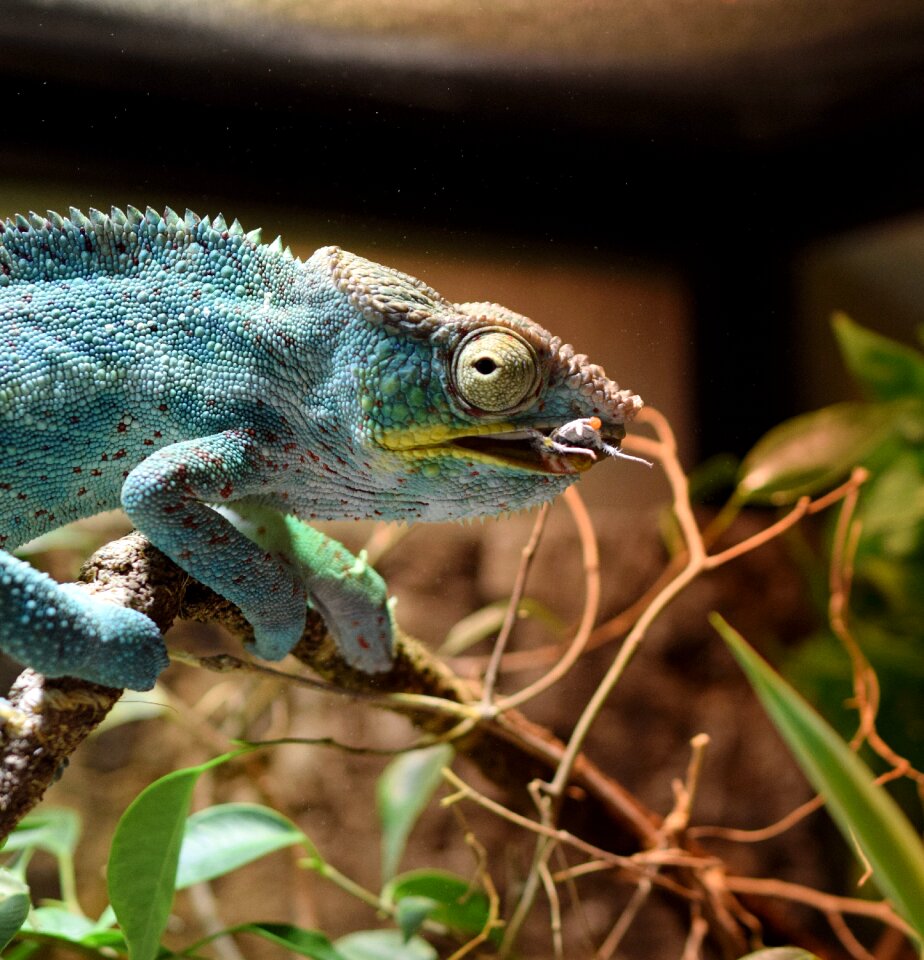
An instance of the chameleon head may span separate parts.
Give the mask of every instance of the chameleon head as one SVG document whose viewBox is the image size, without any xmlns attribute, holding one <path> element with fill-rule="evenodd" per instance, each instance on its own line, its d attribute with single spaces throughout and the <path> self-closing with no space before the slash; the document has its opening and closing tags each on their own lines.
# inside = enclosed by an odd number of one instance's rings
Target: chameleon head
<svg viewBox="0 0 924 960">
<path fill-rule="evenodd" d="M 428 505 L 419 512 L 423 519 L 452 519 L 519 509 L 550 499 L 596 461 L 594 454 L 553 442 L 549 435 L 567 422 L 586 417 L 599 427 L 600 438 L 613 449 L 625 435 L 625 426 L 642 406 L 641 398 L 606 378 L 604 370 L 527 318 L 494 303 L 451 303 L 421 281 L 330 246 L 314 254 L 325 259 L 336 288 L 365 320 L 366 363 L 353 369 L 360 412 L 359 438 L 364 450 L 373 452 L 381 472 L 391 478 L 392 489 L 406 491 Z"/>
</svg>

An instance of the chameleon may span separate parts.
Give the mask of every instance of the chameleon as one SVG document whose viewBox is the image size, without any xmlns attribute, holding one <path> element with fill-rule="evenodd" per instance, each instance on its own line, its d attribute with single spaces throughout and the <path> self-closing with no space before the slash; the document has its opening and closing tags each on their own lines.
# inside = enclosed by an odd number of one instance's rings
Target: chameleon
<svg viewBox="0 0 924 960">
<path fill-rule="evenodd" d="M 26 541 L 73 520 L 121 506 L 137 529 L 184 570 L 238 606 L 253 630 L 250 652 L 270 661 L 283 658 L 301 637 L 309 605 L 319 610 L 346 662 L 370 674 L 389 670 L 394 650 L 393 606 L 382 579 L 364 560 L 308 525 L 315 519 L 458 520 L 525 509 L 555 497 L 604 454 L 614 455 L 642 399 L 608 379 L 603 369 L 529 319 L 493 302 L 452 303 L 422 281 L 330 245 L 303 260 L 236 221 L 130 207 L 19 216 L 0 222 L 0 649 L 47 676 L 72 676 L 111 687 L 149 690 L 169 662 L 163 637 L 146 615 L 57 583 L 13 554 Z"/>
</svg>

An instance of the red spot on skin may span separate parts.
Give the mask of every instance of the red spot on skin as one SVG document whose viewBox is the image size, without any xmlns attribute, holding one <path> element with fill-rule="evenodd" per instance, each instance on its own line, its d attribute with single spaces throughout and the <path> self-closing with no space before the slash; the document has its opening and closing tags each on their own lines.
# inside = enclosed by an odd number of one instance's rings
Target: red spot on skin
<svg viewBox="0 0 924 960">
<path fill-rule="evenodd" d="M 157 438 L 161 438 L 163 434 L 159 431 L 154 431 L 154 437 Z"/>
<path fill-rule="evenodd" d="M 79 466 L 77 466 L 73 468 L 73 473 L 78 474 L 82 473 L 82 468 Z"/>
<path fill-rule="evenodd" d="M 209 539 L 208 543 L 211 545 L 221 544 L 229 542 L 229 535 L 228 533 L 220 535 L 214 535 Z"/>
<path fill-rule="evenodd" d="M 369 649 L 369 644 L 364 637 L 360 636 L 356 638 L 359 645 L 362 649 Z"/>
<path fill-rule="evenodd" d="M 100 459 L 103 462 L 108 462 L 108 454 L 103 454 Z"/>
<path fill-rule="evenodd" d="M 87 492 L 85 487 L 81 487 L 77 492 L 77 496 L 82 496 L 86 494 L 86 492 Z"/>
<path fill-rule="evenodd" d="M 233 486 L 230 482 L 223 487 L 219 493 L 222 498 L 228 498 L 233 492 Z"/>
<path fill-rule="evenodd" d="M 102 475 L 102 471 L 97 468 L 94 468 L 91 472 L 91 476 L 97 477 Z"/>
<path fill-rule="evenodd" d="M 18 493 L 17 495 L 17 499 L 22 500 L 23 500 L 27 499 L 27 495 L 24 493 Z"/>
<path fill-rule="evenodd" d="M 143 444 L 147 446 L 152 446 L 155 442 L 151 439 L 143 439 Z"/>
<path fill-rule="evenodd" d="M 117 432 L 122 433 L 127 432 L 127 424 L 120 422 L 117 426 Z"/>
<path fill-rule="evenodd" d="M 126 457 L 126 452 L 123 448 L 114 454 L 114 459 L 120 459 Z"/>
<path fill-rule="evenodd" d="M 193 555 L 191 551 L 187 549 L 183 549 L 179 554 L 180 559 L 190 559 Z"/>
<path fill-rule="evenodd" d="M 168 408 L 167 405 L 163 403 L 159 405 L 157 409 L 161 412 L 166 412 Z"/>
<path fill-rule="evenodd" d="M 198 529 L 199 525 L 194 516 L 190 515 L 186 515 L 181 521 L 184 528 L 191 529 Z"/>
<path fill-rule="evenodd" d="M 297 448 L 297 443 L 288 443 L 283 446 L 283 452 L 291 452 Z"/>
</svg>

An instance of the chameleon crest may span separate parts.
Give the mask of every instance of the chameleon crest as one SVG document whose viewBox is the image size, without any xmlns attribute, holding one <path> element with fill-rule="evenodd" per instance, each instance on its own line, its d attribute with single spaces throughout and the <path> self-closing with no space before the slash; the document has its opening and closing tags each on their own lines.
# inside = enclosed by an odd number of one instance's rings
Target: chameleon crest
<svg viewBox="0 0 924 960">
<path fill-rule="evenodd" d="M 74 675 L 114 686 L 150 687 L 167 661 L 162 639 L 149 619 L 62 588 L 8 553 L 27 540 L 70 520 L 122 505 L 138 528 L 179 565 L 240 607 L 253 628 L 255 653 L 272 660 L 284 656 L 301 636 L 307 603 L 319 608 L 348 662 L 372 672 L 389 668 L 393 620 L 383 582 L 364 562 L 301 522 L 312 519 L 361 518 L 447 520 L 499 513 L 540 503 L 559 493 L 602 454 L 617 455 L 626 424 L 642 405 L 638 397 L 607 379 L 601 368 L 528 319 L 493 303 L 453 303 L 419 280 L 330 246 L 302 262 L 278 241 L 267 245 L 236 222 L 130 208 L 123 212 L 15 217 L 0 227 L 0 647 L 45 673 Z"/>
</svg>

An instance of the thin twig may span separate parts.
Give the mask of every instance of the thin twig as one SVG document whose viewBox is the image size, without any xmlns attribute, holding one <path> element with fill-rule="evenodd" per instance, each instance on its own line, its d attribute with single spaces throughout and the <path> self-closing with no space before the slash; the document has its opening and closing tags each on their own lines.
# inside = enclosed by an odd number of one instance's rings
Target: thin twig
<svg viewBox="0 0 924 960">
<path fill-rule="evenodd" d="M 856 937 L 840 912 L 827 912 L 826 918 L 838 939 L 854 960 L 876 960 L 874 955 L 870 953 Z"/>
<path fill-rule="evenodd" d="M 520 563 L 501 629 L 493 648 L 485 673 L 481 701 L 483 706 L 488 707 L 492 702 L 500 664 L 519 612 L 519 607 L 524 593 L 529 570 L 547 520 L 550 505 L 547 501 L 538 510 L 529 541 L 522 549 Z"/>
<path fill-rule="evenodd" d="M 755 843 L 776 837 L 790 829 L 810 814 L 822 808 L 825 802 L 823 797 L 817 795 L 774 823 L 764 827 L 752 829 L 732 828 L 704 825 L 692 827 L 688 830 L 688 835 L 692 838 L 711 837 L 736 842 Z"/>
<path fill-rule="evenodd" d="M 643 879 L 638 884 L 626 906 L 623 910 L 612 929 L 594 955 L 594 960 L 610 960 L 647 900 L 652 889 L 651 881 Z"/>
<path fill-rule="evenodd" d="M 773 879 L 727 876 L 725 881 L 728 889 L 733 892 L 803 903 L 824 913 L 838 913 L 869 917 L 895 928 L 910 936 L 914 935 L 911 929 L 886 901 L 871 901 L 829 894 L 804 885 Z"/>
<path fill-rule="evenodd" d="M 585 592 L 585 600 L 580 623 L 567 649 L 552 669 L 537 681 L 512 695 L 501 698 L 497 705 L 500 711 L 508 710 L 519 706 L 556 684 L 571 668 L 584 651 L 598 613 L 600 598 L 600 576 L 599 549 L 592 522 L 585 506 L 576 488 L 570 487 L 565 491 L 564 500 L 572 515 L 579 535 L 582 551 Z"/>
<path fill-rule="evenodd" d="M 709 930 L 709 924 L 702 914 L 701 906 L 693 903 L 691 913 L 691 923 L 680 960 L 700 960 L 702 947 L 705 937 Z"/>
<path fill-rule="evenodd" d="M 707 734 L 701 733 L 691 739 L 691 755 L 687 770 L 685 781 L 674 781 L 675 804 L 673 809 L 664 820 L 661 831 L 665 840 L 676 838 L 687 829 L 705 752 L 710 740 Z"/>
<path fill-rule="evenodd" d="M 550 926 L 552 937 L 554 957 L 558 960 L 563 960 L 564 955 L 560 902 L 555 884 L 547 864 L 543 863 L 539 865 L 539 873 L 545 893 L 549 903 L 550 917 Z"/>
</svg>

